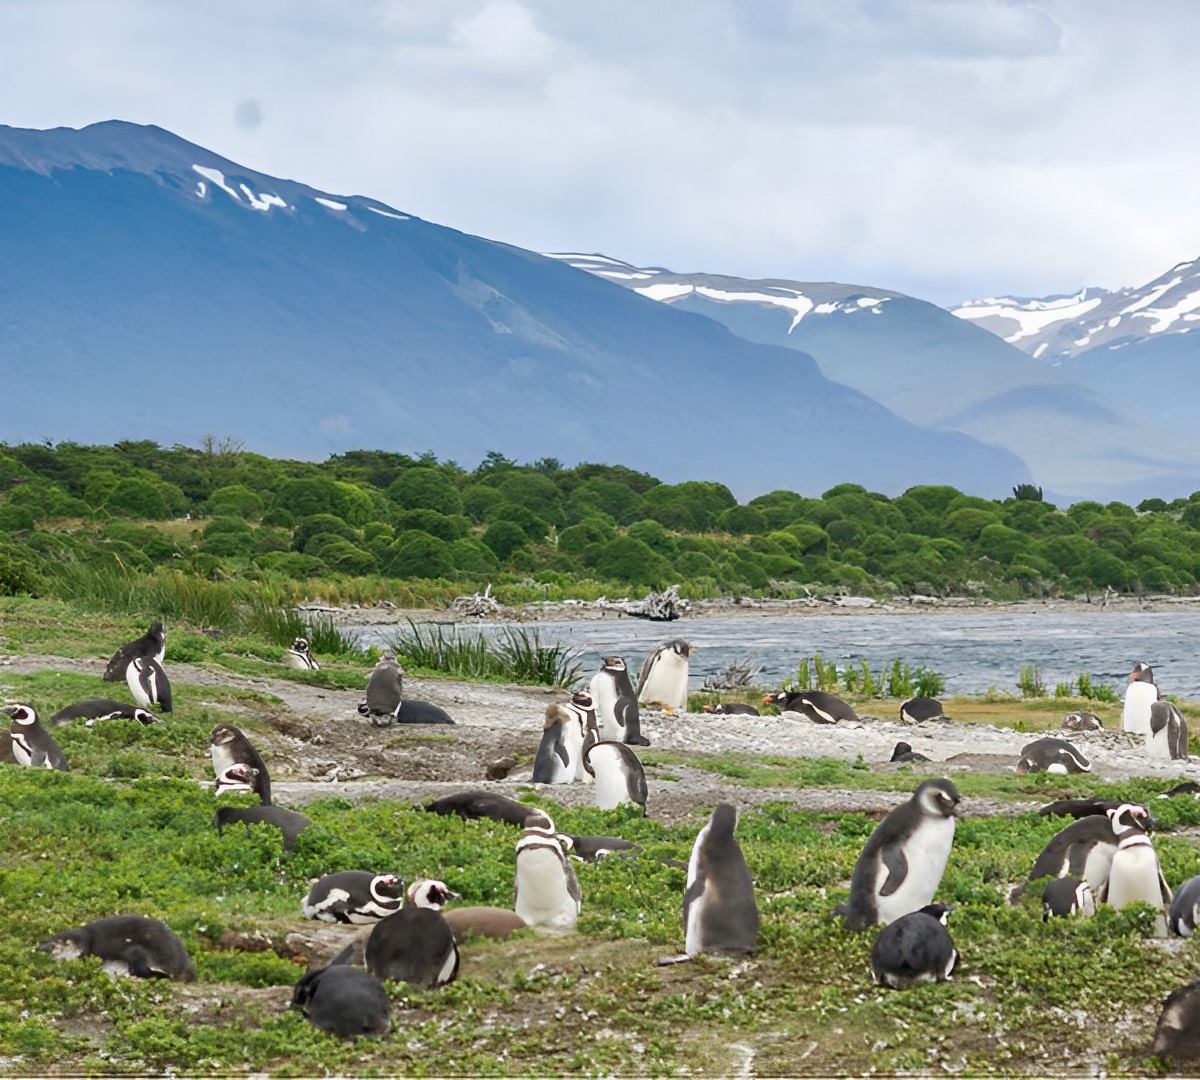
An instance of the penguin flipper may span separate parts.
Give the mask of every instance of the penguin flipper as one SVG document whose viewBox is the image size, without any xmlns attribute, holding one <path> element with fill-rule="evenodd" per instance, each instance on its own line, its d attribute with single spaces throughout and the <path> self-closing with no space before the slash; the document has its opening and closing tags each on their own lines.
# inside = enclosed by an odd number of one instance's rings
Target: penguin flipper
<svg viewBox="0 0 1200 1080">
<path fill-rule="evenodd" d="M 907 876 L 908 870 L 908 864 L 902 848 L 898 845 L 884 846 L 881 852 L 881 859 L 888 872 L 888 877 L 879 891 L 879 896 L 890 896 L 902 885 Z"/>
</svg>

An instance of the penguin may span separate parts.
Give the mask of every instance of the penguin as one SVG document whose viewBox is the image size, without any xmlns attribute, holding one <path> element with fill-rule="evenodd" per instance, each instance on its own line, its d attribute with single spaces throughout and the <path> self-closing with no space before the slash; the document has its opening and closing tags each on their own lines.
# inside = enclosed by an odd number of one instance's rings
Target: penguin
<svg viewBox="0 0 1200 1080">
<path fill-rule="evenodd" d="M 451 725 L 456 723 L 447 712 L 438 706 L 428 702 L 410 699 L 402 701 L 394 715 L 395 723 L 400 724 L 442 724 Z"/>
<path fill-rule="evenodd" d="M 9 737 L 13 759 L 17 764 L 27 767 L 44 768 L 62 771 L 70 771 L 66 756 L 56 742 L 41 726 L 36 710 L 31 705 L 13 704 L 0 709 L 11 718 Z"/>
<path fill-rule="evenodd" d="M 1081 817 L 1052 837 L 1035 861 L 1026 883 L 1017 886 L 1009 895 L 1012 903 L 1019 901 L 1028 883 L 1043 878 L 1073 877 L 1086 879 L 1094 895 L 1099 896 L 1107 881 L 1117 844 L 1112 825 L 1112 820 L 1107 813 Z M 1144 807 L 1123 804 L 1126 819 L 1136 818 L 1149 825 L 1149 814 Z"/>
<path fill-rule="evenodd" d="M 126 670 L 130 662 L 136 658 L 152 659 L 161 665 L 165 657 L 166 632 L 162 621 L 156 621 L 150 626 L 145 634 L 119 648 L 107 664 L 103 677 L 103 681 L 118 682 L 126 680 Z"/>
<path fill-rule="evenodd" d="M 343 1038 L 386 1035 L 390 1027 L 390 1001 L 383 987 L 375 977 L 367 972 L 343 963 L 336 963 L 303 976 L 294 987 L 291 1007 L 298 1009 L 316 1028 Z"/>
<path fill-rule="evenodd" d="M 955 818 L 960 796 L 953 783 L 946 779 L 930 779 L 918 785 L 910 799 L 891 811 L 873 831 L 855 864 L 848 901 L 834 909 L 843 916 L 846 930 L 861 930 L 881 922 L 888 924 L 931 903 L 938 887 L 952 846 L 955 832 Z"/>
<path fill-rule="evenodd" d="M 258 795 L 262 805 L 269 805 L 269 801 L 262 800 L 261 775 L 258 769 L 236 761 L 217 775 L 214 792 L 218 797 L 230 794 L 239 794 L 246 793 Z"/>
<path fill-rule="evenodd" d="M 578 882 L 568 859 L 557 839 L 552 822 L 548 827 L 536 826 L 525 828 L 516 846 L 515 900 L 514 910 L 530 927 L 547 932 L 565 933 L 574 929 L 581 906 L 581 894 Z"/>
<path fill-rule="evenodd" d="M 384 653 L 368 677 L 365 701 L 358 706 L 359 713 L 371 718 L 373 723 L 382 726 L 395 720 L 403 700 L 403 671 L 392 653 Z"/>
<path fill-rule="evenodd" d="M 465 819 L 489 818 L 496 821 L 524 828 L 529 824 L 538 824 L 549 819 L 544 811 L 496 793 L 476 790 L 451 794 L 426 803 L 418 808 L 425 811 L 444 815 L 455 814 Z"/>
<path fill-rule="evenodd" d="M 331 922 L 362 924 L 374 922 L 399 910 L 404 904 L 406 880 L 395 874 L 373 874 L 368 871 L 345 871 L 324 876 L 313 884 L 301 905 L 301 913 L 307 918 Z"/>
<path fill-rule="evenodd" d="M 691 958 L 703 953 L 730 954 L 753 954 L 757 949 L 759 915 L 751 875 L 735 836 L 737 810 L 732 804 L 722 803 L 715 806 L 711 819 L 698 833 L 689 859 L 683 905 L 683 921 L 686 955 Z"/>
<path fill-rule="evenodd" d="M 527 928 L 526 921 L 511 910 L 487 906 L 474 906 L 448 909 L 441 914 L 450 926 L 458 945 L 471 936 L 486 937 L 496 939 L 505 939 L 518 930 Z"/>
<path fill-rule="evenodd" d="M 777 705 L 781 712 L 798 712 L 814 723 L 833 724 L 843 720 L 858 722 L 859 717 L 852 707 L 834 694 L 818 690 L 785 691 L 772 696 L 765 697 L 764 701 L 771 702 Z"/>
<path fill-rule="evenodd" d="M 900 722 L 915 723 L 930 721 L 943 718 L 944 712 L 942 703 L 934 697 L 917 697 L 904 702 L 900 707 Z"/>
<path fill-rule="evenodd" d="M 1096 907 L 1094 894 L 1087 880 L 1071 877 L 1064 877 L 1055 879 L 1046 885 L 1042 899 L 1043 921 L 1048 921 L 1054 917 L 1066 917 L 1075 915 L 1090 917 L 1095 914 Z"/>
<path fill-rule="evenodd" d="M 220 833 L 225 826 L 240 822 L 247 825 L 266 824 L 279 828 L 282 833 L 282 849 L 289 852 L 294 850 L 299 834 L 312 824 L 310 820 L 302 814 L 272 805 L 260 805 L 249 807 L 220 807 L 215 813 L 214 826 Z"/>
<path fill-rule="evenodd" d="M 626 803 L 639 805 L 645 815 L 647 796 L 647 785 L 643 766 L 635 753 L 626 744 L 610 741 L 601 741 L 592 745 L 583 755 L 583 766 L 594 779 L 594 802 L 600 809 L 613 809 Z"/>
<path fill-rule="evenodd" d="M 1044 772 L 1057 775 L 1078 773 L 1091 771 L 1090 763 L 1077 748 L 1065 740 L 1051 737 L 1035 740 L 1025 745 L 1021 750 L 1016 769 L 1017 775 Z"/>
<path fill-rule="evenodd" d="M 1200 920 L 1200 876 L 1193 876 L 1183 883 L 1176 892 L 1170 907 L 1168 921 L 1168 929 L 1170 933 L 1182 937 L 1192 937 Z"/>
<path fill-rule="evenodd" d="M 579 710 L 555 703 L 546 708 L 543 734 L 536 756 L 532 774 L 532 782 L 544 784 L 568 784 L 583 778 L 585 771 L 583 748 L 584 735 Z"/>
<path fill-rule="evenodd" d="M 762 714 L 755 706 L 745 703 L 738 703 L 721 703 L 705 705 L 702 710 L 707 713 L 721 715 L 739 715 L 758 716 Z"/>
<path fill-rule="evenodd" d="M 906 742 L 901 741 L 896 744 L 889 762 L 898 763 L 917 763 L 928 762 L 931 760 L 927 756 L 913 751 L 911 745 Z"/>
<path fill-rule="evenodd" d="M 642 849 L 638 844 L 618 837 L 596 836 L 579 836 L 559 833 L 556 838 L 564 848 L 584 862 L 594 863 L 615 852 L 639 853 Z"/>
<path fill-rule="evenodd" d="M 1117 808 L 1123 804 L 1117 800 L 1088 799 L 1069 799 L 1057 800 L 1040 808 L 1038 812 L 1040 816 L 1063 816 L 1077 819 L 1095 815 L 1106 815 L 1108 810 Z"/>
<path fill-rule="evenodd" d="M 426 908 L 438 911 L 450 900 L 461 899 L 460 894 L 449 889 L 445 883 L 436 879 L 421 878 L 416 880 L 409 886 L 405 895 L 405 902 L 407 906 Z"/>
<path fill-rule="evenodd" d="M 126 669 L 126 679 L 128 687 L 139 705 L 146 709 L 156 707 L 163 712 L 172 712 L 172 698 L 170 684 L 165 672 L 156 659 L 150 658 L 136 657 L 131 659 Z"/>
<path fill-rule="evenodd" d="M 1095 713 L 1087 711 L 1077 711 L 1066 714 L 1061 723 L 1061 729 L 1069 731 L 1091 731 L 1103 729 L 1103 724 L 1101 720 Z"/>
<path fill-rule="evenodd" d="M 1200 785 L 1192 781 L 1186 781 L 1172 787 L 1162 794 L 1157 798 L 1169 798 L 1181 795 L 1189 794 L 1195 797 L 1200 797 Z"/>
<path fill-rule="evenodd" d="M 312 655 L 308 641 L 302 637 L 296 637 L 284 656 L 284 662 L 291 668 L 297 670 L 320 670 L 320 665 Z"/>
<path fill-rule="evenodd" d="M 1178 1061 L 1200 1058 L 1200 978 L 1171 992 L 1166 999 L 1157 1024 L 1152 1053 L 1162 1058 Z"/>
<path fill-rule="evenodd" d="M 589 746 L 601 739 L 594 701 L 591 694 L 588 690 L 580 690 L 573 693 L 565 707 L 577 714 L 583 736 L 582 749 L 586 750 Z"/>
<path fill-rule="evenodd" d="M 687 641 L 677 638 L 662 644 L 647 656 L 640 670 L 637 688 L 637 698 L 640 705 L 659 704 L 671 713 L 687 711 L 687 701 L 689 658 L 694 649 Z"/>
<path fill-rule="evenodd" d="M 899 990 L 921 984 L 949 980 L 959 957 L 947 929 L 949 907 L 942 904 L 929 904 L 916 911 L 902 916 L 884 928 L 875 939 L 871 954 L 871 967 L 874 983 Z"/>
<path fill-rule="evenodd" d="M 174 932 L 159 920 L 140 916 L 110 916 L 95 920 L 82 926 L 62 931 L 36 946 L 37 951 L 47 954 L 57 962 L 91 956 L 100 958 L 106 971 L 112 974 L 148 978 L 167 978 L 187 982 L 195 981 L 195 967 L 183 944 Z"/>
<path fill-rule="evenodd" d="M 394 979 L 433 989 L 448 984 L 457 978 L 460 960 L 454 932 L 441 912 L 431 907 L 407 905 L 378 922 L 368 937 L 365 949 L 366 969 L 379 979 Z"/>
<path fill-rule="evenodd" d="M 1188 760 L 1188 729 L 1186 721 L 1176 706 L 1169 702 L 1160 700 L 1152 703 L 1150 707 L 1149 730 L 1145 737 L 1147 750 L 1150 757 L 1168 760 Z"/>
<path fill-rule="evenodd" d="M 219 782 L 222 774 L 236 763 L 256 771 L 254 790 L 264 805 L 269 805 L 272 801 L 269 772 L 262 758 L 241 730 L 233 725 L 223 724 L 215 726 L 210 735 L 209 751 L 215 774 Z"/>
<path fill-rule="evenodd" d="M 50 717 L 51 724 L 60 725 L 79 718 L 86 718 L 85 726 L 91 728 L 95 722 L 113 719 L 132 719 L 146 725 L 162 722 L 157 716 L 143 708 L 110 699 L 90 699 L 64 707 Z"/>
<path fill-rule="evenodd" d="M 1159 699 L 1159 690 L 1155 683 L 1153 671 L 1149 665 L 1139 662 L 1134 667 L 1129 676 L 1129 682 L 1125 693 L 1120 731 L 1146 735 L 1150 733 L 1150 705 Z"/>
<path fill-rule="evenodd" d="M 649 740 L 640 734 L 640 710 L 638 700 L 633 688 L 624 659 L 620 657 L 603 657 L 600 670 L 590 680 L 589 691 L 594 703 L 598 727 L 598 733 L 601 740 L 624 742 L 633 745 L 649 745 Z"/>
<path fill-rule="evenodd" d="M 1158 937 L 1167 937 L 1166 909 L 1170 907 L 1172 900 L 1171 890 L 1163 877 L 1157 856 L 1146 830 L 1146 818 L 1132 812 L 1143 808 L 1127 804 L 1118 809 L 1109 811 L 1108 816 L 1117 844 L 1106 883 L 1100 894 L 1100 901 L 1118 909 L 1134 901 L 1143 901 L 1158 909 L 1154 934 Z"/>
</svg>

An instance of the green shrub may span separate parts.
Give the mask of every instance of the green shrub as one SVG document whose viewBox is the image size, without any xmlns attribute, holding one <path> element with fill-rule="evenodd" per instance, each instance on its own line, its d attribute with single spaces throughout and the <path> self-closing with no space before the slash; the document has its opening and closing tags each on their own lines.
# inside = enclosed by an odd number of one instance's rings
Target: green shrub
<svg viewBox="0 0 1200 1080">
<path fill-rule="evenodd" d="M 482 542 L 502 561 L 508 560 L 512 554 L 526 543 L 528 538 L 524 530 L 516 523 L 506 520 L 498 520 L 488 527 L 482 538 Z"/>
<path fill-rule="evenodd" d="M 443 540 L 424 532 L 414 530 L 401 533 L 389 547 L 382 570 L 387 576 L 402 578 L 444 578 L 454 576 L 454 566 L 449 545 Z"/>
<path fill-rule="evenodd" d="M 450 477 L 441 469 L 420 466 L 404 470 L 387 489 L 387 496 L 401 508 L 434 510 L 446 515 L 455 515 L 463 513 L 463 502 L 456 485 Z"/>
</svg>

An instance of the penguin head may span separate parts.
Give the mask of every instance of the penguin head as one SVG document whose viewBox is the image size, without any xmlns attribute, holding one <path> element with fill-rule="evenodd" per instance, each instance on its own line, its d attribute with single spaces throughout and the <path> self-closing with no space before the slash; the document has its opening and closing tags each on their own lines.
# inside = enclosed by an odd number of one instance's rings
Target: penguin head
<svg viewBox="0 0 1200 1080">
<path fill-rule="evenodd" d="M 541 810 L 533 810 L 526 818 L 524 823 L 523 834 L 535 834 L 554 837 L 557 831 L 553 822 L 549 815 Z"/>
<path fill-rule="evenodd" d="M 259 774 L 259 769 L 239 762 L 231 765 L 222 772 L 221 779 L 228 783 L 242 785 L 248 790 L 252 790 Z"/>
<path fill-rule="evenodd" d="M 682 639 L 674 639 L 666 644 L 665 648 L 669 649 L 679 656 L 685 659 L 689 657 L 693 651 L 697 651 L 688 642 Z"/>
<path fill-rule="evenodd" d="M 1145 833 L 1150 830 L 1152 822 L 1147 808 L 1141 805 L 1125 803 L 1114 809 L 1106 810 L 1113 832 L 1118 838 L 1140 832 Z"/>
<path fill-rule="evenodd" d="M 955 816 L 961 798 L 954 784 L 948 779 L 926 780 L 916 788 L 913 797 L 922 813 L 932 816 L 949 817 Z"/>
<path fill-rule="evenodd" d="M 162 642 L 165 640 L 165 627 L 162 621 L 156 621 L 149 626 L 148 635 Z"/>
<path fill-rule="evenodd" d="M 57 962 L 79 959 L 85 955 L 87 943 L 85 931 L 83 927 L 63 931 L 40 943 L 36 947 L 36 951 L 50 955 L 51 959 Z"/>
<path fill-rule="evenodd" d="M 138 708 L 133 711 L 133 719 L 143 724 L 152 724 L 161 723 L 161 720 L 154 714 L 144 709 Z"/>
<path fill-rule="evenodd" d="M 584 690 L 580 690 L 572 694 L 571 699 L 571 703 L 577 707 L 586 711 L 594 708 L 594 702 L 592 697 L 588 691 Z"/>
<path fill-rule="evenodd" d="M 433 879 L 418 879 L 409 886 L 406 901 L 409 906 L 422 907 L 438 910 L 447 902 L 452 899 L 459 899 L 461 895 L 449 889 L 443 882 Z"/>
<path fill-rule="evenodd" d="M 405 896 L 406 880 L 401 876 L 394 874 L 383 874 L 373 877 L 370 886 L 370 891 L 376 900 L 396 900 Z"/>
<path fill-rule="evenodd" d="M 13 704 L 0 708 L 0 712 L 7 714 L 15 724 L 30 726 L 37 723 L 38 718 L 36 710 L 32 706 L 21 704 Z"/>
<path fill-rule="evenodd" d="M 308 653 L 310 647 L 306 639 L 302 637 L 296 637 L 293 641 L 291 647 L 293 651 L 303 654 Z"/>
<path fill-rule="evenodd" d="M 734 805 L 726 803 L 719 803 L 714 809 L 709 828 L 709 836 L 731 836 L 736 826 L 737 820 L 737 811 Z"/>
<path fill-rule="evenodd" d="M 568 708 L 558 702 L 547 706 L 545 713 L 544 730 L 549 730 L 559 725 L 578 719 Z"/>
<path fill-rule="evenodd" d="M 611 671 L 626 671 L 626 666 L 624 658 L 619 656 L 614 656 L 610 657 L 602 657 L 602 670 Z"/>
<path fill-rule="evenodd" d="M 1129 682 L 1139 681 L 1151 683 L 1155 682 L 1153 672 L 1150 666 L 1143 662 L 1138 662 L 1134 667 L 1129 676 Z"/>
<path fill-rule="evenodd" d="M 235 741 L 241 737 L 241 732 L 235 727 L 231 725 L 219 725 L 213 729 L 210 735 L 210 745 L 226 745 Z"/>
<path fill-rule="evenodd" d="M 954 908 L 950 905 L 934 903 L 921 907 L 920 912 L 934 918 L 944 926 L 948 925 L 948 916 Z"/>
<path fill-rule="evenodd" d="M 912 748 L 911 745 L 904 741 L 900 741 L 895 746 L 891 760 L 894 761 L 901 756 L 912 752 Z"/>
</svg>

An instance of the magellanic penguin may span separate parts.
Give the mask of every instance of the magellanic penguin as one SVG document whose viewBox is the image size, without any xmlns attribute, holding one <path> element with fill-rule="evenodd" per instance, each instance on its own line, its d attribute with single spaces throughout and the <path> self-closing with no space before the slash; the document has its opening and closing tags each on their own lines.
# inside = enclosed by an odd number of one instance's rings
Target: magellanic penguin
<svg viewBox="0 0 1200 1080">
<path fill-rule="evenodd" d="M 297 670 L 320 670 L 320 665 L 312 655 L 308 641 L 302 637 L 296 637 L 286 652 L 284 658 L 285 663 L 291 668 Z"/>
<path fill-rule="evenodd" d="M 343 963 L 336 963 L 303 976 L 294 988 L 291 1006 L 301 1011 L 316 1028 L 343 1038 L 386 1035 L 390 1026 L 390 1001 L 384 989 L 377 979 L 367 972 Z"/>
<path fill-rule="evenodd" d="M 36 710 L 30 706 L 22 704 L 14 704 L 0 708 L 0 712 L 8 715 L 11 719 L 9 736 L 13 758 L 16 763 L 23 766 L 64 771 L 70 771 L 66 756 L 56 742 L 41 726 Z"/>
<path fill-rule="evenodd" d="M 214 816 L 214 826 L 220 833 L 226 826 L 241 822 L 246 825 L 267 824 L 279 829 L 282 834 L 282 849 L 287 852 L 295 850 L 298 837 L 312 822 L 304 815 L 273 805 L 260 805 L 248 807 L 219 807 Z"/>
<path fill-rule="evenodd" d="M 345 871 L 324 876 L 313 884 L 301 905 L 302 914 L 307 918 L 339 923 L 364 924 L 377 921 L 401 909 L 404 904 L 406 881 L 397 874 L 374 874 L 368 871 Z"/>
<path fill-rule="evenodd" d="M 523 829 L 531 825 L 542 825 L 550 821 L 549 817 L 539 808 L 522 803 L 500 794 L 481 790 L 473 790 L 447 795 L 413 807 L 442 815 L 456 814 L 463 819 L 473 819 L 488 818 L 502 823 L 515 825 Z"/>
<path fill-rule="evenodd" d="M 1110 868 L 1107 882 L 1100 894 L 1100 901 L 1118 909 L 1131 902 L 1142 901 L 1158 909 L 1155 927 L 1156 937 L 1167 937 L 1166 911 L 1172 903 L 1171 891 L 1162 874 L 1157 855 L 1146 829 L 1145 818 L 1136 812 L 1144 809 L 1131 803 L 1108 813 L 1117 846 Z"/>
<path fill-rule="evenodd" d="M 649 745 L 649 740 L 640 734 L 640 710 L 637 696 L 634 691 L 624 659 L 620 657 L 603 657 L 600 670 L 591 679 L 589 690 L 594 704 L 600 740 L 623 742 L 634 745 Z"/>
<path fill-rule="evenodd" d="M 219 797 L 230 794 L 256 794 L 262 804 L 262 795 L 260 785 L 260 775 L 257 769 L 239 762 L 229 766 L 217 775 L 213 794 Z"/>
<path fill-rule="evenodd" d="M 1152 1051 L 1154 1055 L 1174 1061 L 1184 1061 L 1200 1057 L 1200 978 L 1171 992 L 1166 999 L 1158 1021 Z"/>
<path fill-rule="evenodd" d="M 126 680 L 126 670 L 130 662 L 136 658 L 152 659 L 161 665 L 165 657 L 165 645 L 166 637 L 164 625 L 161 621 L 156 621 L 149 628 L 145 634 L 118 649 L 107 664 L 103 677 L 103 681 L 118 682 Z"/>
<path fill-rule="evenodd" d="M 379 979 L 397 979 L 430 988 L 446 985 L 456 979 L 459 968 L 459 956 L 454 932 L 439 909 L 445 897 L 454 896 L 442 882 L 420 879 L 410 886 L 405 906 L 381 920 L 371 932 L 366 944 L 365 957 L 367 969 Z"/>
<path fill-rule="evenodd" d="M 223 724 L 214 727 L 210 735 L 210 755 L 218 783 L 232 765 L 243 765 L 255 771 L 254 790 L 260 797 L 260 801 L 266 806 L 272 802 L 269 772 L 262 758 L 241 730 L 233 725 Z"/>
<path fill-rule="evenodd" d="M 582 727 L 580 711 L 558 702 L 546 707 L 543 734 L 536 756 L 532 774 L 532 782 L 546 784 L 569 784 L 586 777 L 583 755 L 584 732 Z"/>
<path fill-rule="evenodd" d="M 715 807 L 710 821 L 699 831 L 689 859 L 683 905 L 683 922 L 686 955 L 691 958 L 701 954 L 753 954 L 757 948 L 759 916 L 751 875 L 735 835 L 737 812 L 733 804 L 721 803 Z"/>
<path fill-rule="evenodd" d="M 1146 747 L 1151 757 L 1169 760 L 1188 760 L 1188 729 L 1186 721 L 1176 706 L 1168 701 L 1159 700 L 1150 705 L 1150 730 L 1146 736 Z"/>
<path fill-rule="evenodd" d="M 89 699 L 62 708 L 52 715 L 50 719 L 51 723 L 57 725 L 81 718 L 86 719 L 85 727 L 92 727 L 95 722 L 116 719 L 130 719 L 148 725 L 162 722 L 159 718 L 144 708 L 110 699 Z"/>
<path fill-rule="evenodd" d="M 1077 748 L 1067 741 L 1056 738 L 1041 738 L 1026 744 L 1021 750 L 1016 768 L 1017 775 L 1041 772 L 1053 774 L 1071 774 L 1091 771 L 1090 762 Z"/>
<path fill-rule="evenodd" d="M 784 690 L 772 696 L 764 696 L 764 701 L 776 704 L 781 712 L 798 712 L 814 723 L 833 724 L 843 720 L 850 721 L 858 721 L 859 717 L 850 705 L 834 694 L 818 690 Z"/>
<path fill-rule="evenodd" d="M 1115 800 L 1093 799 L 1084 798 L 1057 800 L 1040 808 L 1038 812 L 1040 816 L 1057 816 L 1072 817 L 1077 819 L 1095 815 L 1106 815 L 1108 810 L 1117 808 L 1124 804 Z"/>
<path fill-rule="evenodd" d="M 861 930 L 879 923 L 888 924 L 931 903 L 938 887 L 952 846 L 955 832 L 955 816 L 960 797 L 953 783 L 946 779 L 933 779 L 920 783 L 909 800 L 892 810 L 873 831 L 854 867 L 849 900 L 835 909 L 835 914 L 842 914 L 847 930 Z"/>
<path fill-rule="evenodd" d="M 943 718 L 944 712 L 942 703 L 934 697 L 917 697 L 904 702 L 900 707 L 900 718 L 902 722 L 914 723 L 930 721 Z"/>
<path fill-rule="evenodd" d="M 1150 707 L 1160 696 L 1151 667 L 1139 661 L 1134 667 L 1129 676 L 1129 682 L 1125 692 L 1120 731 L 1146 735 L 1150 734 Z"/>
<path fill-rule="evenodd" d="M 392 722 L 396 719 L 403 701 L 403 671 L 392 653 L 385 653 L 377 663 L 368 677 L 365 701 L 358 706 L 359 713 L 369 717 L 378 725 L 382 726 Z"/>
<path fill-rule="evenodd" d="M 595 706 L 591 693 L 587 690 L 580 690 L 573 693 L 565 706 L 577 714 L 583 734 L 583 750 L 601 739 Z"/>
<path fill-rule="evenodd" d="M 1171 934 L 1183 937 L 1192 937 L 1200 920 L 1200 876 L 1193 876 L 1183 883 L 1176 892 L 1171 904 L 1168 922 L 1168 929 Z"/>
<path fill-rule="evenodd" d="M 643 766 L 635 753 L 626 744 L 610 741 L 600 741 L 590 746 L 583 756 L 583 766 L 594 779 L 593 801 L 600 809 L 613 809 L 626 803 L 638 805 L 646 813 L 647 785 Z"/>
<path fill-rule="evenodd" d="M 37 950 L 60 962 L 90 956 L 99 957 L 103 962 L 104 970 L 111 974 L 150 978 L 167 978 L 190 982 L 196 978 L 195 966 L 175 932 L 158 920 L 140 916 L 110 916 L 95 920 L 82 926 L 60 932 L 37 946 Z"/>
<path fill-rule="evenodd" d="M 637 698 L 640 705 L 661 705 L 669 712 L 687 712 L 689 658 L 694 649 L 687 641 L 677 638 L 660 645 L 646 657 L 640 671 L 637 689 Z"/>
<path fill-rule="evenodd" d="M 131 659 L 126 669 L 126 681 L 131 693 L 140 706 L 146 709 L 155 708 L 163 712 L 172 712 L 172 696 L 170 684 L 165 672 L 157 660 L 150 658 L 136 657 Z"/>
<path fill-rule="evenodd" d="M 1086 879 L 1064 877 L 1055 879 L 1046 885 L 1042 898 L 1043 922 L 1055 917 L 1067 917 L 1076 915 L 1089 917 L 1095 914 L 1096 908 L 1094 893 Z"/>
<path fill-rule="evenodd" d="M 1099 716 L 1092 712 L 1079 710 L 1069 713 L 1064 717 L 1061 723 L 1061 729 L 1069 731 L 1091 731 L 1103 729 L 1103 724 Z"/>
<path fill-rule="evenodd" d="M 928 757 L 924 755 L 913 751 L 911 746 L 908 742 L 899 741 L 895 746 L 889 762 L 896 763 L 926 763 L 930 761 Z"/>
<path fill-rule="evenodd" d="M 628 854 L 636 854 L 642 850 L 640 845 L 622 838 L 602 836 L 576 835 L 559 833 L 556 838 L 570 854 L 584 862 L 594 863 L 615 852 L 624 852 Z"/>
<path fill-rule="evenodd" d="M 581 893 L 577 879 L 551 822 L 548 827 L 537 826 L 526 828 L 516 846 L 515 900 L 514 910 L 529 926 L 545 932 L 564 933 L 574 929 L 581 906 Z"/>
<path fill-rule="evenodd" d="M 897 919 L 882 930 L 875 940 L 871 955 L 872 976 L 876 984 L 896 989 L 904 989 L 921 984 L 948 980 L 957 962 L 958 955 L 948 931 L 947 924 L 950 908 L 942 904 L 931 904 Z"/>
<path fill-rule="evenodd" d="M 703 711 L 710 714 L 723 715 L 737 715 L 760 716 L 760 710 L 754 706 L 746 703 L 728 702 L 726 703 L 708 704 L 703 706 Z"/>
</svg>

